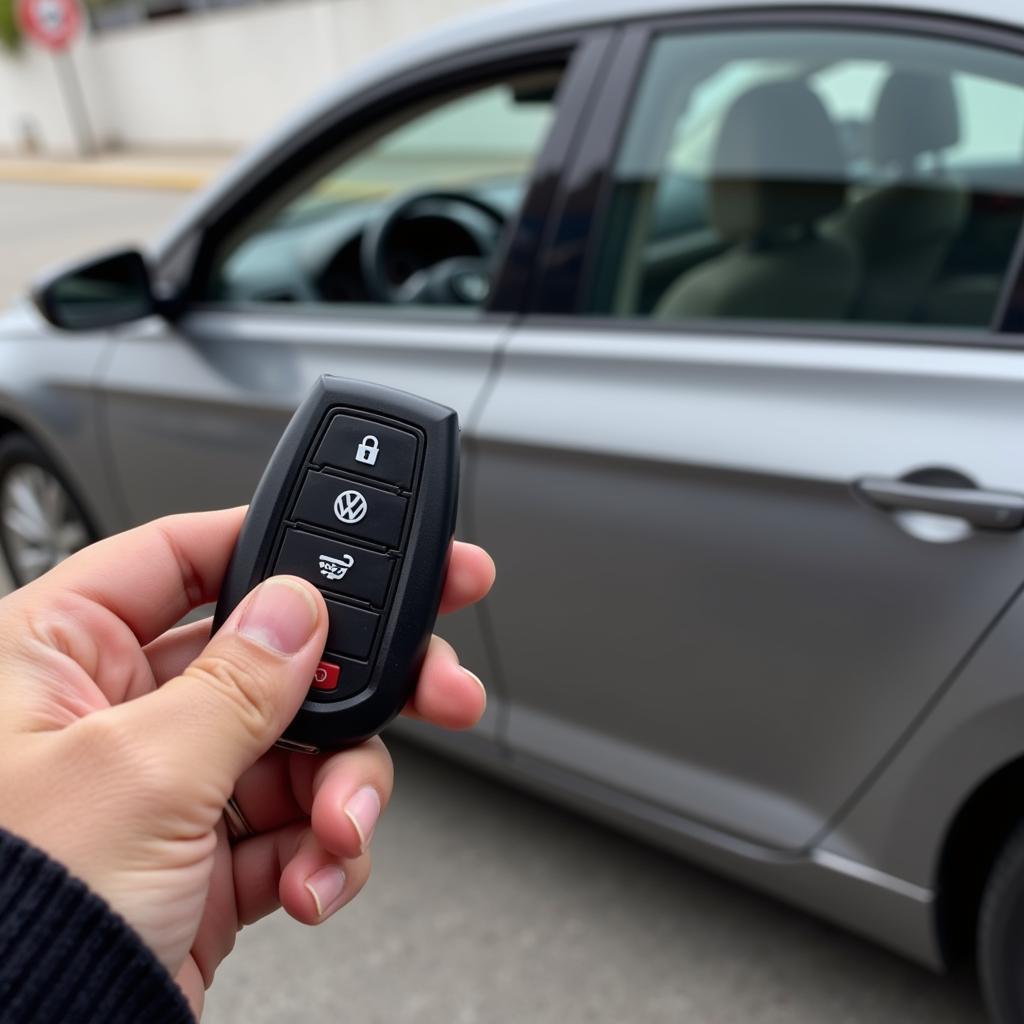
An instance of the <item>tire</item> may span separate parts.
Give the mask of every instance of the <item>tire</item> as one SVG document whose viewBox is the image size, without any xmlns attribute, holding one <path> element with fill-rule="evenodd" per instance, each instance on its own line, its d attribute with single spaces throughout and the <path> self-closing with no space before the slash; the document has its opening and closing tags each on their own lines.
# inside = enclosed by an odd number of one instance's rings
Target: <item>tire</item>
<svg viewBox="0 0 1024 1024">
<path fill-rule="evenodd" d="M 1024 824 L 1012 833 L 997 856 L 985 886 L 978 915 L 977 950 L 978 970 L 985 999 L 993 1024 L 1024 1024 Z"/>
<path fill-rule="evenodd" d="M 20 587 L 46 572 L 64 558 L 96 539 L 96 534 L 81 506 L 53 463 L 32 439 L 21 433 L 10 433 L 0 438 L 0 550 L 13 583 Z"/>
</svg>

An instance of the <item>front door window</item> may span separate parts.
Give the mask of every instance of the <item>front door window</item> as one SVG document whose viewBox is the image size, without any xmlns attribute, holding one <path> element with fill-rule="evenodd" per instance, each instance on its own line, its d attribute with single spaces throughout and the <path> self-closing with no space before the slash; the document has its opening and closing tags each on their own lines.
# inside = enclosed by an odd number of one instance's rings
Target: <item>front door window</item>
<svg viewBox="0 0 1024 1024">
<path fill-rule="evenodd" d="M 469 313 L 485 304 L 503 239 L 523 197 L 533 163 L 552 123 L 561 68 L 526 73 L 425 100 L 391 115 L 308 168 L 248 217 L 220 247 L 206 291 L 206 300 L 224 304 L 280 303 L 421 309 L 425 306 L 461 307 Z"/>
</svg>

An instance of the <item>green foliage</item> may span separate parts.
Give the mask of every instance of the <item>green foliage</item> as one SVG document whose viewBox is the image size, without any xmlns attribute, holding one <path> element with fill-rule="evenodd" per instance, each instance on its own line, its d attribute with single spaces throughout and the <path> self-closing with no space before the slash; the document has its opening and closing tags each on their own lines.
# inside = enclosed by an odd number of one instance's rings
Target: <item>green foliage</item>
<svg viewBox="0 0 1024 1024">
<path fill-rule="evenodd" d="M 17 19 L 16 6 L 17 0 L 0 0 L 0 49 L 13 53 L 18 50 L 21 42 L 21 30 Z"/>
</svg>

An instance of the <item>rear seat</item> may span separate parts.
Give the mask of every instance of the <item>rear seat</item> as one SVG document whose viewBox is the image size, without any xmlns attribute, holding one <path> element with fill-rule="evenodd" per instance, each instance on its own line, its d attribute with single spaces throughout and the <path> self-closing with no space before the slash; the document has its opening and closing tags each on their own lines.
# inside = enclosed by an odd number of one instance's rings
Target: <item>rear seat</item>
<svg viewBox="0 0 1024 1024">
<path fill-rule="evenodd" d="M 965 223 L 970 203 L 965 187 L 942 169 L 942 152 L 960 141 L 960 115 L 949 75 L 899 69 L 891 74 L 880 94 L 870 131 L 870 157 L 882 183 L 871 187 L 832 221 L 829 232 L 848 243 L 858 256 L 862 270 L 861 285 L 852 310 L 853 318 L 876 322 L 904 322 L 918 318 L 953 243 Z"/>
</svg>

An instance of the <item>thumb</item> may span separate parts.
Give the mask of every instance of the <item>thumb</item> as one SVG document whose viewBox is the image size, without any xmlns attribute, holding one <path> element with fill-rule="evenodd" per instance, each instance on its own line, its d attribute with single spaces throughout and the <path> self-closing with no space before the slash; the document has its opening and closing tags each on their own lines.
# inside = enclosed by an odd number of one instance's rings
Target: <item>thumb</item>
<svg viewBox="0 0 1024 1024">
<path fill-rule="evenodd" d="M 129 702 L 121 708 L 137 710 L 147 721 L 138 725 L 162 749 L 161 753 L 189 773 L 206 793 L 212 784 L 217 791 L 213 796 L 222 803 L 230 796 L 237 778 L 276 741 L 297 712 L 307 692 L 326 639 L 327 611 L 322 598 L 312 585 L 297 578 L 284 576 L 266 579 L 247 596 L 184 672 L 141 700 Z"/>
</svg>

